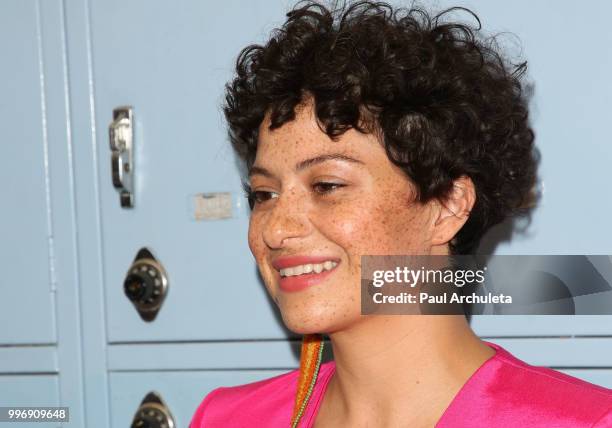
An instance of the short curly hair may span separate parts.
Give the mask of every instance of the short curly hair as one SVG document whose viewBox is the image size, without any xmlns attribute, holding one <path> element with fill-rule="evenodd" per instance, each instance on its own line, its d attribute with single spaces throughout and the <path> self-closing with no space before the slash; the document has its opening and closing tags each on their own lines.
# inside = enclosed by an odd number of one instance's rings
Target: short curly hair
<svg viewBox="0 0 612 428">
<path fill-rule="evenodd" d="M 299 1 L 290 12 L 282 28 L 275 29 L 265 45 L 249 45 L 241 51 L 236 62 L 236 75 L 226 86 L 224 113 L 228 122 L 230 143 L 248 171 L 254 163 L 257 149 L 259 127 L 266 113 L 270 110 L 271 131 L 296 118 L 294 109 L 308 97 L 313 97 L 316 116 L 322 131 L 334 140 L 351 128 L 363 133 L 377 132 L 391 162 L 401 168 L 417 189 L 417 201 L 424 203 L 433 198 L 445 199 L 452 187 L 454 180 L 462 176 L 469 176 L 475 185 L 476 201 L 467 221 L 449 244 L 450 254 L 468 254 L 476 249 L 483 235 L 489 228 L 510 216 L 524 214 L 533 206 L 539 152 L 534 145 L 534 133 L 528 122 L 528 98 L 521 82 L 526 69 L 526 61 L 513 66 L 503 56 L 493 38 L 477 37 L 481 28 L 479 18 L 468 9 L 455 7 L 433 15 L 421 7 L 397 8 L 383 2 L 361 1 L 348 5 L 327 7 L 315 1 Z M 466 11 L 479 23 L 477 28 L 459 22 L 445 22 L 440 18 L 454 10 Z"/>
</svg>

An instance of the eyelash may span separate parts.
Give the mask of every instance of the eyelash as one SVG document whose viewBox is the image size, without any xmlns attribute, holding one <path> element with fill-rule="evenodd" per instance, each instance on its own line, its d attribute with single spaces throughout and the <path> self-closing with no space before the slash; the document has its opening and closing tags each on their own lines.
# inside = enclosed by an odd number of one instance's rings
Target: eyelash
<svg viewBox="0 0 612 428">
<path fill-rule="evenodd" d="M 249 203 L 250 208 L 253 209 L 256 203 L 262 203 L 266 201 L 257 201 L 256 195 L 262 193 L 269 194 L 274 192 L 258 191 L 253 191 L 248 183 L 244 182 L 242 184 L 244 195 L 247 199 Z M 325 196 L 334 191 L 347 185 L 343 184 L 330 182 L 315 182 L 312 187 L 314 188 L 321 185 L 328 187 L 333 186 L 333 189 L 322 192 L 318 192 L 320 196 Z"/>
</svg>

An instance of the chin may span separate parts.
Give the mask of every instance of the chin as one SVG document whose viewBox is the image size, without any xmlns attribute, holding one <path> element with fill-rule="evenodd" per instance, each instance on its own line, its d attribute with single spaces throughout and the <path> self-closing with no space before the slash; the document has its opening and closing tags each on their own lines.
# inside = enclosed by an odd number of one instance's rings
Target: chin
<svg viewBox="0 0 612 428">
<path fill-rule="evenodd" d="M 348 311 L 337 308 L 330 307 L 326 308 L 320 308 L 316 310 L 308 309 L 312 307 L 304 303 L 304 306 L 285 308 L 281 307 L 281 316 L 286 327 L 293 332 L 299 335 L 320 333 L 321 334 L 328 334 L 345 328 L 351 324 L 351 320 L 339 315 Z"/>
<path fill-rule="evenodd" d="M 285 310 L 281 310 L 282 319 L 286 327 L 294 333 L 302 335 L 306 334 L 323 333 L 327 330 L 328 324 L 327 320 L 308 311 Z"/>
<path fill-rule="evenodd" d="M 303 324 L 290 324 L 285 321 L 285 326 L 292 332 L 298 335 L 317 334 L 325 334 L 325 332 L 314 326 L 310 326 Z"/>
</svg>

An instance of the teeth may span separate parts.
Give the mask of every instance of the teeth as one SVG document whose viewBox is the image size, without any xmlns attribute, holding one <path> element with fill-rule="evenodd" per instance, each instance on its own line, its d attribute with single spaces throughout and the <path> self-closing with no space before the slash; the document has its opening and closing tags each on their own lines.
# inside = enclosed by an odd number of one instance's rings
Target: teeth
<svg viewBox="0 0 612 428">
<path fill-rule="evenodd" d="M 323 263 L 311 264 L 300 265 L 279 270 L 282 277 L 283 276 L 295 276 L 300 275 L 306 273 L 310 273 L 314 271 L 315 273 L 319 273 L 325 270 L 330 270 L 334 268 L 339 263 L 332 261 L 328 260 Z"/>
</svg>

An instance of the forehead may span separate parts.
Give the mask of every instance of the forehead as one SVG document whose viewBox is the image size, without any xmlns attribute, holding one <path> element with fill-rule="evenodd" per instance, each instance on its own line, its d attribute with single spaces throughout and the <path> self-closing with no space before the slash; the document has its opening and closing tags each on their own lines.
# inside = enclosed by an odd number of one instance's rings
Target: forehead
<svg viewBox="0 0 612 428">
<path fill-rule="evenodd" d="M 267 113 L 259 128 L 258 139 L 258 145 L 255 164 L 275 159 L 281 160 L 286 159 L 300 160 L 310 156 L 331 153 L 339 153 L 372 158 L 384 154 L 384 150 L 379 141 L 373 134 L 363 134 L 353 129 L 348 130 L 342 134 L 334 141 L 319 126 L 317 122 L 312 101 L 295 107 L 295 119 L 287 122 L 280 127 L 273 130 L 269 130 L 270 120 L 270 112 Z"/>
</svg>

